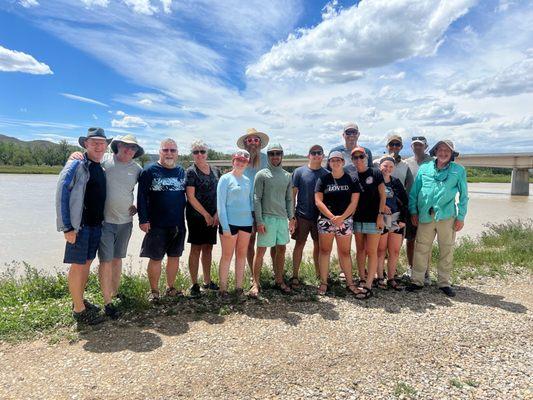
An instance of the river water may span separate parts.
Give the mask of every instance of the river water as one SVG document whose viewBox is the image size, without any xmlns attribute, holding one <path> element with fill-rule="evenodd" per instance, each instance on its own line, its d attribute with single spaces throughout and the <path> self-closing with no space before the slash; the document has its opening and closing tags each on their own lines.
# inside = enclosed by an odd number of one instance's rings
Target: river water
<svg viewBox="0 0 533 400">
<path fill-rule="evenodd" d="M 64 244 L 63 235 L 55 230 L 55 188 L 58 176 L 50 175 L 26 175 L 0 174 L 0 221 L 2 229 L 0 231 L 0 270 L 4 270 L 10 266 L 21 271 L 23 261 L 44 271 L 67 271 L 67 266 L 62 263 Z M 533 196 L 510 196 L 510 184 L 488 183 L 469 184 L 470 203 L 464 229 L 459 233 L 459 237 L 466 235 L 477 236 L 484 230 L 484 224 L 491 222 L 502 222 L 508 219 L 525 218 L 533 218 Z M 134 232 L 131 239 L 125 268 L 133 273 L 146 269 L 146 260 L 138 257 L 143 233 L 134 225 Z M 214 248 L 214 260 L 218 261 L 220 254 L 219 246 Z M 533 194 L 533 184 L 529 191 Z M 184 256 L 188 256 L 187 247 Z M 184 264 L 185 257 L 180 261 Z M 308 252 L 311 246 L 305 248 Z"/>
</svg>

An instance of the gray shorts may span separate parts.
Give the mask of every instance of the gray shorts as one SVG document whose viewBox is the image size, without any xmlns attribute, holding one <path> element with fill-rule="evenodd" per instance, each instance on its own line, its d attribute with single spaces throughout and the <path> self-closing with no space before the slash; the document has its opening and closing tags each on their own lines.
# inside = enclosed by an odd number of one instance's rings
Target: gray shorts
<svg viewBox="0 0 533 400">
<path fill-rule="evenodd" d="M 131 236 L 133 223 L 132 222 L 123 224 L 115 224 L 104 222 L 102 226 L 102 233 L 98 253 L 100 262 L 108 262 L 114 259 L 122 258 L 126 258 L 128 244 Z"/>
</svg>

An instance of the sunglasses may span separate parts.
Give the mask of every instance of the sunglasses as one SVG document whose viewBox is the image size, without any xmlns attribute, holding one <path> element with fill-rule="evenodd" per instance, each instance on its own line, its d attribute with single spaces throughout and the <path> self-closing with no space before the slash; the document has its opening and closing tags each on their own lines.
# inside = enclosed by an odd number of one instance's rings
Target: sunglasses
<svg viewBox="0 0 533 400">
<path fill-rule="evenodd" d="M 247 143 L 260 143 L 261 140 L 259 138 L 255 137 L 248 137 L 250 138 L 246 138 L 245 141 Z"/>
<path fill-rule="evenodd" d="M 366 154 L 362 154 L 358 155 L 352 155 L 352 160 L 356 160 L 358 159 L 362 160 L 366 158 Z"/>
<path fill-rule="evenodd" d="M 391 142 L 387 145 L 390 147 L 401 147 L 402 145 L 401 143 L 397 142 Z"/>
<path fill-rule="evenodd" d="M 318 156 L 323 155 L 323 151 L 310 151 L 309 154 L 313 156 Z"/>
<path fill-rule="evenodd" d="M 163 151 L 162 152 L 166 153 L 170 152 L 171 153 L 176 153 L 177 151 L 177 149 L 173 148 L 164 148 L 159 150 Z"/>
<path fill-rule="evenodd" d="M 283 155 L 283 152 L 281 151 L 271 151 L 273 152 L 268 152 L 267 154 L 272 157 L 278 157 Z"/>
<path fill-rule="evenodd" d="M 359 132 L 355 130 L 348 130 L 344 132 L 345 135 L 350 136 L 354 136 L 359 134 Z"/>
<path fill-rule="evenodd" d="M 194 150 L 193 149 L 192 154 L 196 155 L 201 154 L 206 154 L 206 150 L 202 150 L 204 149 L 200 150 Z"/>
</svg>

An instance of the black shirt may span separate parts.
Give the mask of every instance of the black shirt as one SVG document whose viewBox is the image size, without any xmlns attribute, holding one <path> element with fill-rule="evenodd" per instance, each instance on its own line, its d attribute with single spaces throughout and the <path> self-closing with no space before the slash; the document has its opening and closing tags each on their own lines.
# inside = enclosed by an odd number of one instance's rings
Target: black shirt
<svg viewBox="0 0 533 400">
<path fill-rule="evenodd" d="M 358 193 L 359 189 L 352 178 L 346 173 L 340 178 L 334 178 L 331 172 L 318 179 L 315 189 L 315 192 L 323 192 L 323 202 L 332 214 L 337 216 L 343 214 L 351 202 L 352 193 Z"/>
<path fill-rule="evenodd" d="M 220 172 L 217 168 L 211 167 L 209 174 L 206 174 L 199 169 L 194 163 L 186 171 L 186 187 L 195 187 L 195 197 L 208 213 L 212 216 L 216 213 L 217 209 L 217 196 L 216 198 L 218 180 L 220 176 Z M 201 214 L 188 202 L 187 203 L 186 210 L 187 218 L 203 218 Z"/>
<path fill-rule="evenodd" d="M 379 213 L 379 209 L 380 199 L 378 187 L 381 183 L 384 183 L 383 174 L 376 168 L 369 168 L 364 172 L 359 172 L 357 182 L 361 193 L 356 211 L 354 215 L 354 221 L 361 222 L 375 222 Z"/>
<path fill-rule="evenodd" d="M 89 161 L 89 179 L 86 186 L 84 198 L 84 207 L 82 217 L 82 225 L 89 226 L 100 226 L 104 219 L 104 210 L 106 195 L 106 180 L 104 171 L 100 163 Z"/>
</svg>

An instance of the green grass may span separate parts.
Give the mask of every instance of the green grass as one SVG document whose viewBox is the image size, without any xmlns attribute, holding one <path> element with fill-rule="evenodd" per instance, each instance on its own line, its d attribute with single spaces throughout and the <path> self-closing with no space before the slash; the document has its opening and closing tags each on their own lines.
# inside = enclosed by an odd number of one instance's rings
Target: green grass
<svg viewBox="0 0 533 400">
<path fill-rule="evenodd" d="M 0 276 L 0 340 L 19 340 L 45 335 L 52 340 L 59 340 L 63 331 L 63 337 L 75 336 L 66 276 L 62 273 L 50 276 L 42 274 L 27 264 L 23 264 L 24 274 L 15 274 L 15 266 L 10 268 Z M 464 238 L 457 244 L 454 255 L 454 267 L 452 278 L 455 283 L 468 279 L 493 276 L 502 277 L 509 274 L 522 272 L 533 273 L 533 219 L 522 221 L 510 221 L 500 224 L 488 224 L 483 234 L 478 239 Z M 318 283 L 313 263 L 308 259 L 301 262 L 300 279 L 304 285 L 299 295 L 286 297 L 268 289 L 273 285 L 272 268 L 268 266 L 263 267 L 261 278 L 264 298 L 288 302 L 317 300 L 315 287 Z M 126 319 L 143 315 L 152 309 L 146 298 L 149 287 L 146 275 L 123 275 L 119 291 L 127 298 L 119 305 L 126 313 Z M 182 307 L 189 307 L 190 311 L 197 314 L 208 313 L 223 315 L 240 310 L 237 299 L 232 299 L 231 304 L 222 304 L 212 292 L 198 300 L 182 299 L 179 303 L 179 308 L 167 303 L 165 310 L 167 314 L 177 313 Z M 332 296 L 345 297 L 347 292 L 338 280 L 339 270 L 337 258 L 332 257 L 330 272 L 334 282 L 330 287 Z M 102 304 L 102 299 L 96 275 L 91 273 L 86 291 L 86 298 L 98 304 Z M 178 289 L 187 290 L 191 285 L 189 274 L 179 273 L 175 284 Z M 289 254 L 287 254 L 286 275 L 290 279 L 292 268 Z M 438 250 L 435 245 L 432 256 L 432 265 L 433 271 L 438 257 Z M 218 267 L 213 263 L 212 276 L 214 281 L 218 282 Z M 248 267 L 244 281 L 246 290 L 251 285 Z M 405 264 L 405 254 L 402 250 L 399 272 L 403 271 Z M 235 287 L 234 274 L 230 274 L 229 283 L 230 291 Z M 163 276 L 159 286 L 164 289 Z M 270 263 L 270 255 L 264 258 Z M 354 263 L 354 272 L 358 269 Z"/>
<path fill-rule="evenodd" d="M 408 384 L 404 382 L 400 382 L 398 383 L 397 383 L 394 389 L 394 394 L 396 397 L 409 398 L 416 396 L 417 392 L 415 388 Z"/>
<path fill-rule="evenodd" d="M 24 165 L 20 166 L 6 165 L 0 165 L 0 173 L 21 174 L 52 174 L 57 175 L 61 170 L 63 166 L 57 166 L 35 165 Z"/>
</svg>

